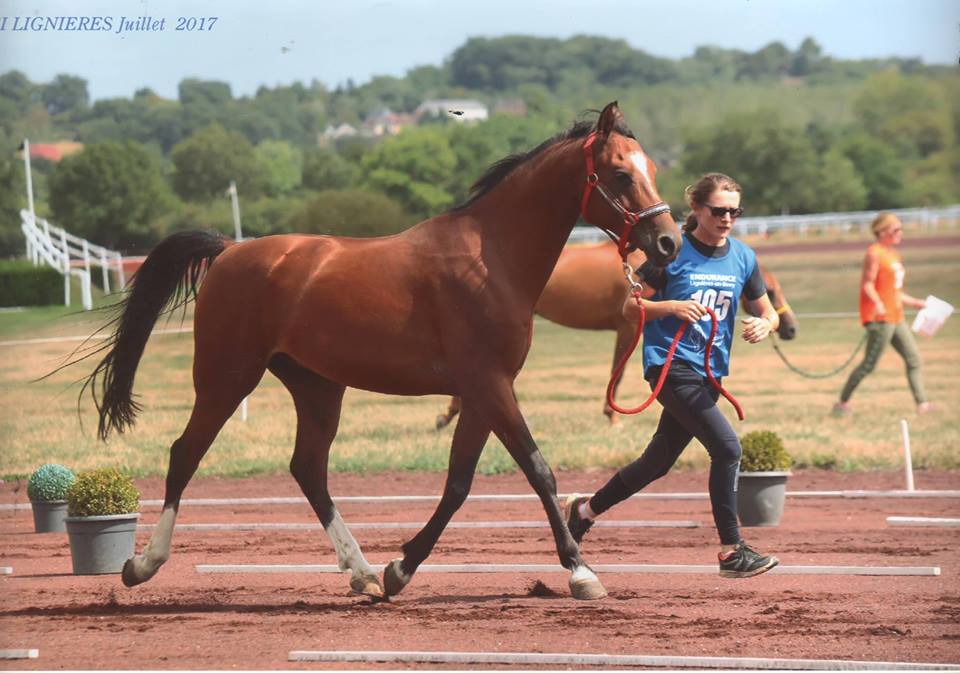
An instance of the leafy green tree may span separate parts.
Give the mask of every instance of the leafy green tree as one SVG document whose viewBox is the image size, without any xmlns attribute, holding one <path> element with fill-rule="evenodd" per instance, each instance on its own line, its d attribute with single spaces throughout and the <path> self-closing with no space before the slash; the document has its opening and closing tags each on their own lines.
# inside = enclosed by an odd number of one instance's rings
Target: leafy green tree
<svg viewBox="0 0 960 673">
<path fill-rule="evenodd" d="M 192 132 L 216 122 L 222 122 L 226 112 L 233 102 L 231 90 L 228 83 L 216 81 L 204 81 L 193 78 L 189 78 L 181 81 L 178 87 L 178 97 L 181 105 L 184 127 L 187 132 Z"/>
<path fill-rule="evenodd" d="M 304 154 L 302 182 L 303 186 L 314 190 L 341 189 L 352 186 L 358 181 L 360 173 L 359 167 L 355 163 L 345 160 L 339 153 L 329 148 L 322 147 L 309 150 Z"/>
<path fill-rule="evenodd" d="M 16 256 L 24 252 L 24 241 L 20 226 L 21 219 L 18 211 L 27 207 L 23 166 L 13 151 L 14 147 L 6 147 L 9 151 L 0 153 L 0 258 Z"/>
<path fill-rule="evenodd" d="M 264 176 L 265 191 L 267 195 L 274 196 L 285 194 L 301 185 L 303 164 L 303 154 L 301 150 L 284 141 L 265 141 L 254 147 L 254 154 Z"/>
<path fill-rule="evenodd" d="M 956 146 L 951 149 L 932 154 L 909 168 L 904 190 L 906 202 L 913 206 L 929 206 L 955 204 L 960 200 L 960 152 Z"/>
<path fill-rule="evenodd" d="M 866 191 L 865 208 L 876 210 L 899 207 L 904 204 L 905 163 L 888 144 L 872 136 L 862 133 L 857 133 L 840 141 L 837 146 L 852 163 L 860 176 Z"/>
<path fill-rule="evenodd" d="M 85 110 L 89 105 L 89 97 L 86 80 L 70 75 L 60 74 L 49 84 L 43 87 L 41 97 L 49 114 L 54 115 Z"/>
<path fill-rule="evenodd" d="M 717 171 L 728 174 L 744 188 L 744 205 L 751 214 L 778 213 L 803 213 L 817 211 L 819 201 L 817 173 L 817 158 L 810 141 L 800 128 L 784 124 L 778 113 L 772 110 L 760 111 L 727 117 L 716 124 L 693 134 L 683 154 L 682 165 L 686 173 L 695 175 Z"/>
<path fill-rule="evenodd" d="M 453 205 L 453 197 L 444 187 L 450 173 L 456 167 L 456 158 L 444 132 L 427 127 L 407 130 L 384 141 L 363 157 L 361 166 L 365 183 L 374 191 L 381 191 L 402 204 L 407 211 L 420 217 L 429 217 Z"/>
<path fill-rule="evenodd" d="M 362 237 L 387 235 L 399 232 L 414 224 L 415 218 L 405 212 L 402 206 L 384 194 L 360 189 L 326 190 L 319 193 L 291 216 L 286 225 L 289 230 L 304 233 Z"/>
<path fill-rule="evenodd" d="M 33 102 L 36 87 L 21 71 L 13 70 L 0 76 L 0 99 L 11 102 L 18 114 L 24 114 Z"/>
<path fill-rule="evenodd" d="M 810 75 L 820 69 L 823 63 L 823 56 L 821 47 L 812 37 L 808 37 L 803 40 L 797 52 L 793 55 L 789 70 L 789 74 L 802 77 Z"/>
<path fill-rule="evenodd" d="M 819 180 L 819 193 L 816 209 L 823 211 L 851 211 L 864 209 L 867 199 L 867 190 L 852 161 L 846 157 L 840 148 L 834 148 L 825 153 L 820 159 L 818 176 Z"/>
<path fill-rule="evenodd" d="M 916 156 L 923 157 L 945 149 L 954 142 L 953 118 L 942 89 L 935 83 L 919 77 L 904 77 L 892 69 L 868 77 L 860 94 L 854 102 L 854 110 L 864 130 L 896 148 L 901 156 L 907 157 Z"/>
<path fill-rule="evenodd" d="M 226 130 L 217 123 L 196 132 L 173 147 L 171 155 L 175 168 L 173 179 L 174 188 L 181 197 L 188 200 L 207 200 L 222 196 L 232 180 L 236 181 L 242 196 L 255 196 L 264 192 L 264 178 L 262 169 L 256 158 L 253 147 L 243 135 Z"/>
<path fill-rule="evenodd" d="M 50 205 L 56 222 L 76 235 L 84 237 L 100 245 L 125 250 L 140 248 L 152 242 L 151 222 L 173 206 L 173 197 L 157 163 L 150 153 L 134 143 L 107 142 L 89 145 L 80 153 L 64 158 L 55 168 L 50 178 Z"/>
<path fill-rule="evenodd" d="M 774 77 L 780 77 L 786 74 L 790 67 L 792 56 L 790 52 L 781 42 L 776 41 L 770 43 L 752 54 L 744 54 L 740 60 L 737 75 L 738 79 L 742 78 L 755 79 Z"/>
</svg>

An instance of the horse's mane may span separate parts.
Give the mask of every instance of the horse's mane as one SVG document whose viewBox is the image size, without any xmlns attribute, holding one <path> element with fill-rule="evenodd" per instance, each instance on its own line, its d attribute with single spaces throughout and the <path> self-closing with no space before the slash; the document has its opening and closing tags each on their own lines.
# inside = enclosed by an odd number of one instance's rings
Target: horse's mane
<svg viewBox="0 0 960 673">
<path fill-rule="evenodd" d="M 533 149 L 523 153 L 512 154 L 492 164 L 476 182 L 471 186 L 469 195 L 466 200 L 452 208 L 450 212 L 456 212 L 467 208 L 489 192 L 511 173 L 514 169 L 532 159 L 548 148 L 564 141 L 586 137 L 596 126 L 594 122 L 586 121 L 578 121 L 570 129 L 561 132 L 543 142 Z M 634 138 L 633 132 L 622 123 L 618 123 L 614 130 L 619 134 Z"/>
</svg>

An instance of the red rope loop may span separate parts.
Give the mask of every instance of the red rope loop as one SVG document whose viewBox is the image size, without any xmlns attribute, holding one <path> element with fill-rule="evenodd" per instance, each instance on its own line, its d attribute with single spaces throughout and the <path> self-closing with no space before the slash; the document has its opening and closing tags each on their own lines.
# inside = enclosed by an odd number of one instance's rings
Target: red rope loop
<svg viewBox="0 0 960 673">
<path fill-rule="evenodd" d="M 614 400 L 614 392 L 615 384 L 620 378 L 627 363 L 634 353 L 642 335 L 645 322 L 645 310 L 639 292 L 635 291 L 631 294 L 638 306 L 640 315 L 636 332 L 627 350 L 618 364 L 609 382 L 606 395 L 608 405 L 615 411 L 622 414 L 633 414 L 640 413 L 652 404 L 659 394 L 669 371 L 678 344 L 689 323 L 682 322 L 675 335 L 669 348 L 657 382 L 649 398 L 637 407 L 630 409 L 620 407 Z M 713 309 L 705 307 L 711 318 L 711 332 L 706 345 L 704 363 L 707 376 L 711 383 L 734 407 L 740 421 L 744 420 L 745 416 L 741 406 L 735 398 L 723 388 L 713 375 L 710 365 L 710 357 L 712 346 L 718 327 L 718 321 Z"/>
</svg>

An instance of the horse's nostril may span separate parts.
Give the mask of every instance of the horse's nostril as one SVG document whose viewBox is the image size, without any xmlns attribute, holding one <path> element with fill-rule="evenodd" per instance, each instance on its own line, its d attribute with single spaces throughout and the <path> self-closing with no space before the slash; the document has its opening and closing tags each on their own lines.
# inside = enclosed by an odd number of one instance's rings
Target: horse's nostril
<svg viewBox="0 0 960 673">
<path fill-rule="evenodd" d="M 674 238 L 668 235 L 662 235 L 658 237 L 657 242 L 658 251 L 666 257 L 672 256 L 676 250 L 676 244 Z"/>
<path fill-rule="evenodd" d="M 796 332 L 796 328 L 791 326 L 783 328 L 781 335 L 781 338 L 788 340 L 795 338 Z"/>
</svg>

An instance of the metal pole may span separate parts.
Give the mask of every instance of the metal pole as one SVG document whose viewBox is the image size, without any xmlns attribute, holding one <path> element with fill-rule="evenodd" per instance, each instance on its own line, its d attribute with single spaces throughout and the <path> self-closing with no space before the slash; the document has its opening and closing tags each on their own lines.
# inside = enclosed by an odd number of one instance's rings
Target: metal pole
<svg viewBox="0 0 960 673">
<path fill-rule="evenodd" d="M 231 180 L 228 192 L 231 197 L 233 217 L 235 228 L 235 240 L 239 242 L 242 240 L 242 235 L 240 215 L 238 199 L 238 194 L 235 181 Z"/>
<path fill-rule="evenodd" d="M 903 443 L 905 471 L 906 483 L 906 491 L 914 491 L 914 482 L 912 466 L 912 460 L 908 427 L 906 419 L 901 419 L 900 423 Z"/>
<path fill-rule="evenodd" d="M 28 204 L 28 209 L 32 217 L 35 216 L 34 202 L 32 184 L 32 178 L 30 158 L 29 139 L 24 139 L 23 147 L 25 168 L 26 184 Z"/>
</svg>

